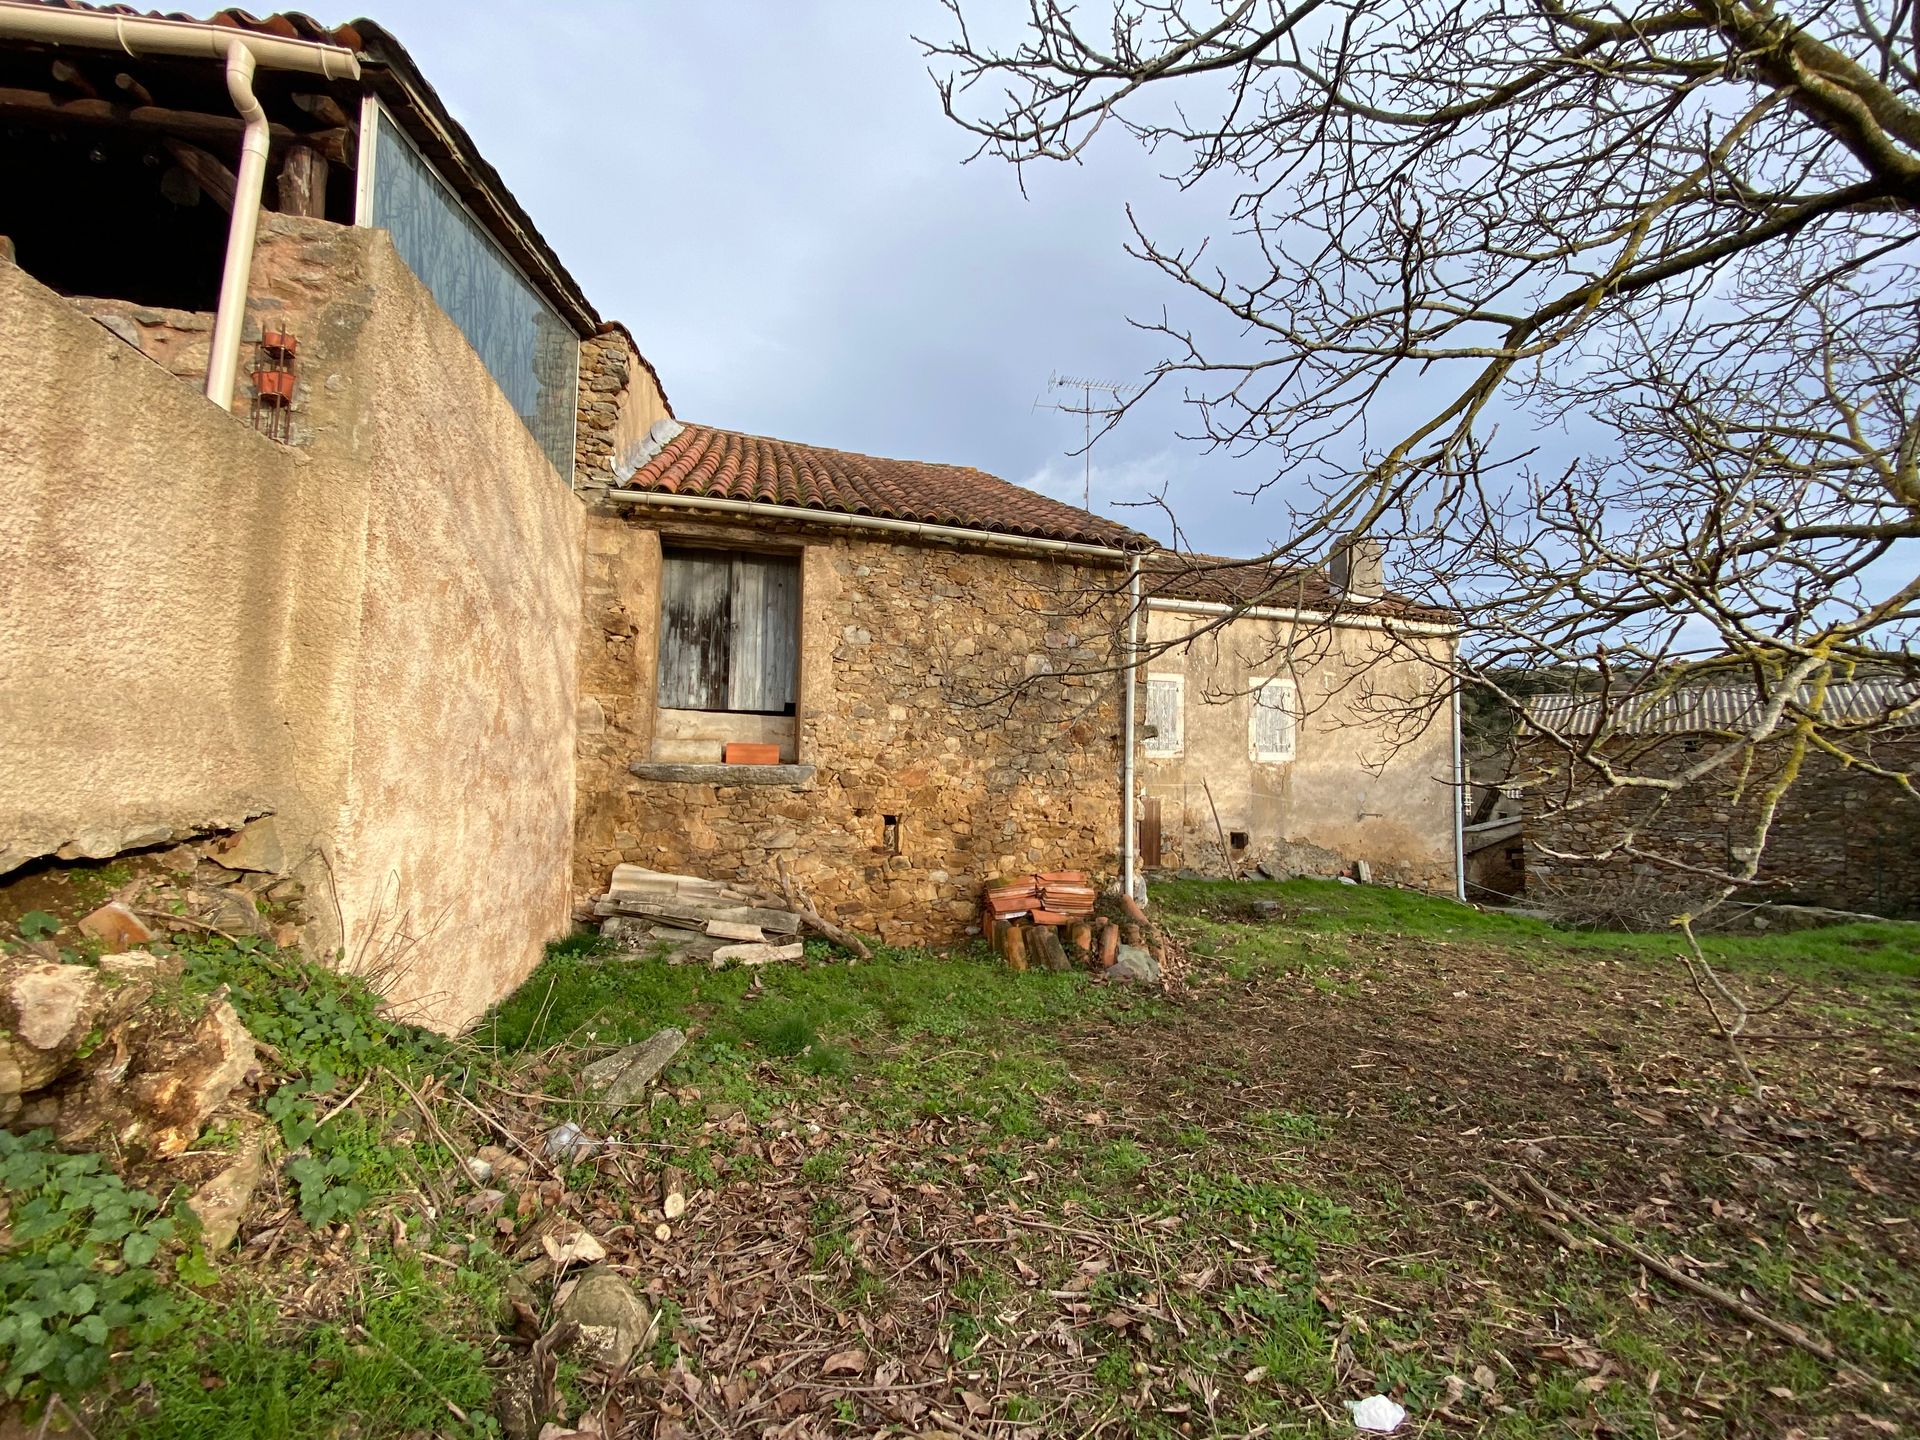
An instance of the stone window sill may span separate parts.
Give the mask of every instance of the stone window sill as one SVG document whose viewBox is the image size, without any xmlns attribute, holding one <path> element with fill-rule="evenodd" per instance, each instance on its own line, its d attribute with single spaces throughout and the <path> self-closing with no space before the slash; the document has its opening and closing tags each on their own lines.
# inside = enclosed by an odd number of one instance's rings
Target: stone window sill
<svg viewBox="0 0 1920 1440">
<path fill-rule="evenodd" d="M 811 785 L 816 767 L 810 764 L 753 765 L 700 763 L 634 762 L 627 768 L 638 778 L 656 782 L 726 785 L 752 785 L 797 788 Z"/>
</svg>

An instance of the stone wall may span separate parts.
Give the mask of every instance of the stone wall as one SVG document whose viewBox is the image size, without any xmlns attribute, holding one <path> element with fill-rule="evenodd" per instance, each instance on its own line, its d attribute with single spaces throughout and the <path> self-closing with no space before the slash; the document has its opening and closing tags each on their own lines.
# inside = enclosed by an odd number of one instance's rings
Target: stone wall
<svg viewBox="0 0 1920 1440">
<path fill-rule="evenodd" d="M 209 362 L 211 337 L 215 316 L 211 313 L 149 307 L 106 297 L 73 297 L 71 303 L 91 318 L 176 377 L 198 388 L 204 388 Z"/>
<path fill-rule="evenodd" d="M 612 866 L 623 861 L 770 886 L 780 859 L 823 908 L 847 924 L 895 943 L 954 943 L 974 928 L 982 883 L 994 874 L 1081 867 L 1104 881 L 1118 871 L 1121 689 L 1116 674 L 1061 673 L 1110 666 L 1123 602 L 1110 597 L 1118 572 L 1007 552 L 908 544 L 827 531 L 765 529 L 643 517 L 602 502 L 588 511 L 575 880 L 582 898 L 604 890 Z M 654 753 L 660 531 L 674 541 L 802 552 L 801 655 L 795 760 L 812 771 L 796 784 L 743 784 L 725 767 L 679 769 L 692 779 L 639 778 L 628 767 Z M 885 846 L 887 816 L 898 820 L 898 854 Z"/>
<path fill-rule="evenodd" d="M 184 346 L 155 347 L 154 336 L 199 334 L 167 315 L 104 328 L 12 266 L 0 265 L 0 471 L 12 509 L 0 556 L 0 848 L 7 868 L 44 853 L 98 856 L 270 812 L 314 903 L 308 947 L 370 971 L 408 1012 L 443 1029 L 460 1027 L 521 980 L 568 918 L 582 510 L 471 349 L 380 232 L 266 214 L 256 254 L 247 335 L 269 317 L 301 340 L 293 448 L 274 444 L 204 398 Z"/>
<path fill-rule="evenodd" d="M 576 486 L 604 485 L 613 482 L 615 465 L 638 445 L 655 422 L 671 414 L 653 372 L 623 328 L 615 326 L 581 344 L 579 400 L 576 433 Z"/>
<path fill-rule="evenodd" d="M 1150 657 L 1143 664 L 1141 715 L 1146 716 L 1146 677 L 1177 674 L 1184 683 L 1184 732 L 1179 755 L 1144 754 L 1140 765 L 1146 797 L 1159 803 L 1162 868 L 1219 875 L 1264 865 L 1272 874 L 1339 875 L 1364 859 L 1376 879 L 1447 894 L 1455 891 L 1455 795 L 1446 636 L 1393 637 L 1377 629 L 1243 617 L 1222 625 L 1218 616 L 1180 610 L 1177 602 L 1155 602 L 1146 617 Z M 1293 760 L 1256 761 L 1250 742 L 1254 680 L 1291 678 L 1299 703 Z M 1247 837 L 1245 847 L 1231 847 L 1235 831 Z"/>
<path fill-rule="evenodd" d="M 1739 863 L 1750 844 L 1763 795 L 1778 780 L 1787 755 L 1783 745 L 1761 750 L 1743 774 L 1703 782 L 1671 795 L 1643 791 L 1614 793 L 1587 807 L 1564 808 L 1570 792 L 1566 761 L 1538 740 L 1521 744 L 1519 773 L 1527 780 L 1527 885 L 1530 898 L 1576 905 L 1640 893 L 1654 910 L 1683 908 L 1708 887 L 1707 882 L 1636 856 L 1594 857 L 1619 843 L 1632 827 L 1638 849 L 1720 870 Z M 1770 830 L 1759 873 L 1760 883 L 1746 896 L 1903 917 L 1920 917 L 1920 801 L 1888 782 L 1816 751 L 1808 754 Z M 1665 776 L 1696 760 L 1715 740 L 1684 736 L 1630 741 L 1635 772 Z M 1911 773 L 1920 768 L 1920 732 L 1908 730 L 1869 747 L 1874 764 Z"/>
</svg>

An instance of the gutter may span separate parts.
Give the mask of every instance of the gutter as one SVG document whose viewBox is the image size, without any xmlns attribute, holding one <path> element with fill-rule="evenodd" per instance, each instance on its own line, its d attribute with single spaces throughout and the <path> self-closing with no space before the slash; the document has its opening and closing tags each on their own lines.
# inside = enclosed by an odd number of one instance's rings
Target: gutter
<svg viewBox="0 0 1920 1440">
<path fill-rule="evenodd" d="M 1123 746 L 1120 854 L 1122 859 L 1123 893 L 1128 900 L 1138 900 L 1136 893 L 1135 739 L 1138 678 L 1137 661 L 1140 602 L 1140 556 L 1135 554 L 1130 565 L 1126 652 L 1123 674 Z"/>
<path fill-rule="evenodd" d="M 1392 617 L 1356 616 L 1304 609 L 1271 607 L 1237 607 L 1223 603 L 1154 597 L 1146 601 L 1149 610 L 1241 618 L 1276 620 L 1323 624 L 1414 635 L 1458 637 L 1459 627 L 1431 621 L 1405 620 Z"/>
<path fill-rule="evenodd" d="M 640 508 L 660 507 L 703 511 L 804 524 L 902 534 L 949 543 L 1000 547 L 1079 556 L 1118 564 L 1132 556 L 1137 570 L 1138 554 L 1117 547 L 1010 534 L 883 517 L 817 510 L 764 502 L 709 498 L 661 492 L 608 489 L 605 498 L 618 504 Z"/>
<path fill-rule="evenodd" d="M 1464 804 L 1466 797 L 1462 735 L 1462 688 L 1457 677 L 1458 643 L 1454 647 L 1454 665 L 1455 677 L 1451 695 L 1451 725 L 1453 780 L 1452 794 L 1455 873 L 1455 898 L 1464 903 L 1466 899 L 1466 857 L 1464 827 Z"/>
<path fill-rule="evenodd" d="M 0 36 L 55 45 L 83 45 L 136 56 L 147 55 L 223 60 L 229 94 L 245 125 L 205 392 L 222 409 L 231 410 L 269 143 L 267 118 L 251 87 L 257 67 L 315 74 L 329 80 L 359 80 L 361 72 L 356 54 L 345 47 L 259 34 L 218 25 L 107 12 L 73 10 L 11 0 L 0 0 Z"/>
</svg>

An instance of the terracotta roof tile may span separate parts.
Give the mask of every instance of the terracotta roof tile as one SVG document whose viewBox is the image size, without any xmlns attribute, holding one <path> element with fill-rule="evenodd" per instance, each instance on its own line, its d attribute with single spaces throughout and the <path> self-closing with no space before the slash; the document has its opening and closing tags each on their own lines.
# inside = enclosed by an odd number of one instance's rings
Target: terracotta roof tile
<svg viewBox="0 0 1920 1440">
<path fill-rule="evenodd" d="M 1044 538 L 1129 550 L 1149 548 L 1151 541 L 1126 527 L 969 467 L 881 458 L 688 423 L 625 483 L 627 489 L 790 506 L 797 509 L 903 520 L 999 534 Z"/>
<path fill-rule="evenodd" d="M 1193 553 L 1162 552 L 1148 561 L 1144 569 L 1149 597 L 1231 605 L 1250 605 L 1331 613 L 1386 615 L 1444 622 L 1454 618 L 1447 612 L 1388 590 L 1367 602 L 1359 602 L 1335 589 L 1323 572 L 1312 568 L 1275 566 L 1265 562 Z"/>
</svg>

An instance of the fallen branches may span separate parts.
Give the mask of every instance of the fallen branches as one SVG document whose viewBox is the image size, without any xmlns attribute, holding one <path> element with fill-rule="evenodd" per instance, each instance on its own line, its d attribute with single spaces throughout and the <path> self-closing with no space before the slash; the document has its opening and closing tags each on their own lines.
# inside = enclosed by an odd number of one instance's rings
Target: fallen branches
<svg viewBox="0 0 1920 1440">
<path fill-rule="evenodd" d="M 1710 966 L 1693 930 L 1690 916 L 1682 915 L 1677 923 L 1688 944 L 1691 955 L 1682 957 L 1694 988 L 1706 1007 L 1740 1071 L 1750 1092 L 1758 1099 L 1764 1099 L 1765 1091 L 1747 1061 L 1740 1040 L 1750 1016 L 1749 1008 L 1727 988 Z M 1722 1015 L 1720 1007 L 1708 990 L 1708 983 L 1734 1015 L 1731 1023 Z"/>
<path fill-rule="evenodd" d="M 788 908 L 801 919 L 807 927 L 850 952 L 861 961 L 871 961 L 873 957 L 868 947 L 858 936 L 823 917 L 788 873 L 784 857 L 775 860 L 782 893 Z"/>
<path fill-rule="evenodd" d="M 1484 1178 L 1479 1184 L 1513 1212 L 1524 1216 L 1571 1249 L 1592 1248 L 1609 1249 L 1628 1257 L 1678 1287 L 1707 1300 L 1834 1367 L 1845 1378 L 1877 1387 L 1878 1381 L 1841 1358 L 1831 1344 L 1786 1321 L 1775 1318 L 1732 1293 L 1702 1281 L 1635 1242 L 1620 1238 L 1584 1209 L 1552 1191 L 1524 1169 L 1517 1176 L 1550 1213 L 1544 1215 L 1518 1203 Z M 1591 1235 L 1587 1238 L 1576 1237 L 1549 1217 L 1553 1211 L 1581 1224 Z"/>
</svg>

